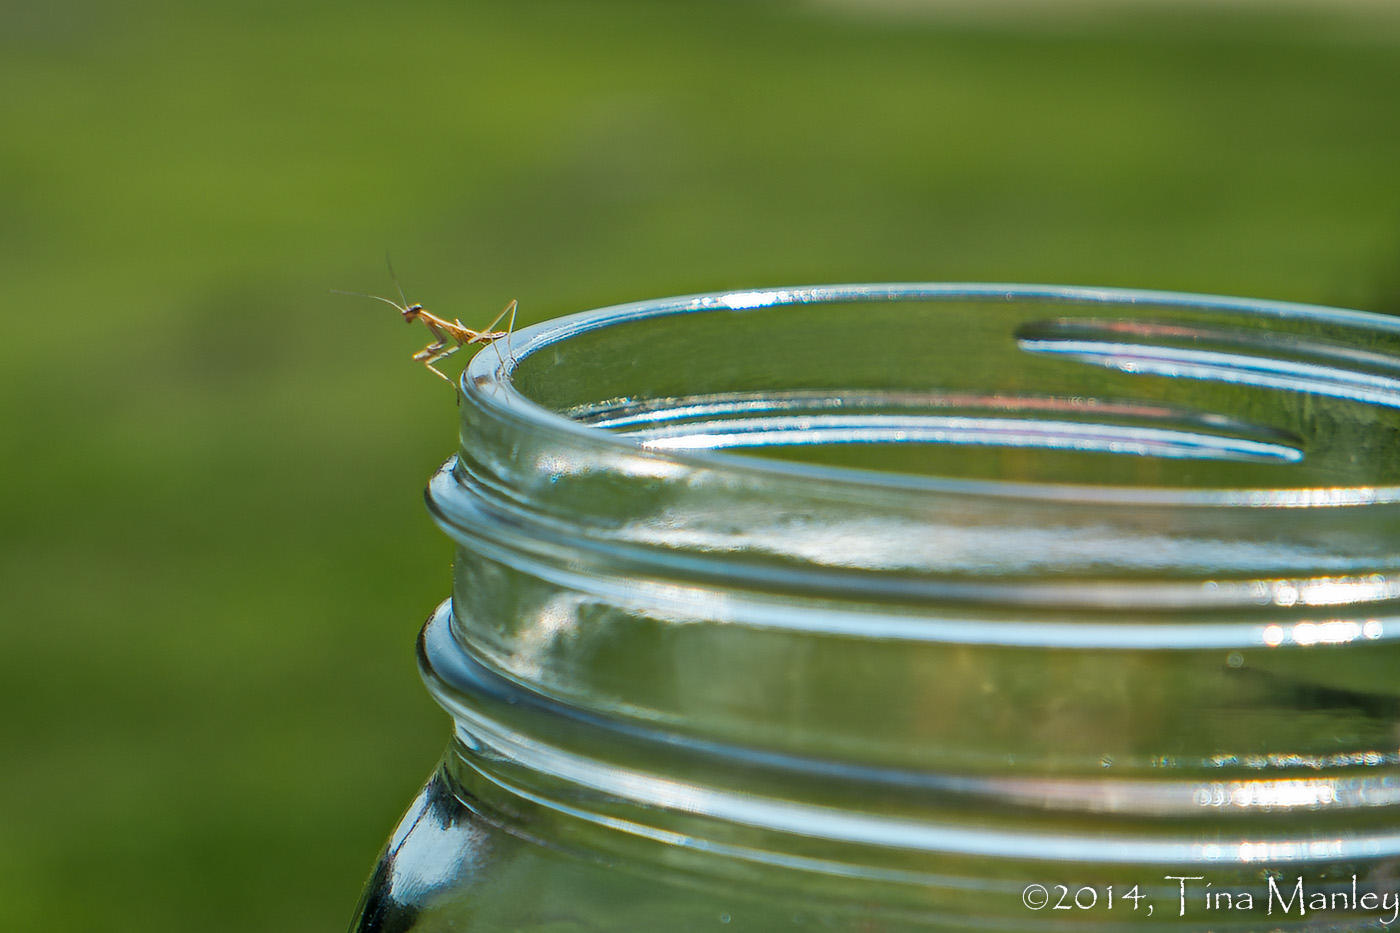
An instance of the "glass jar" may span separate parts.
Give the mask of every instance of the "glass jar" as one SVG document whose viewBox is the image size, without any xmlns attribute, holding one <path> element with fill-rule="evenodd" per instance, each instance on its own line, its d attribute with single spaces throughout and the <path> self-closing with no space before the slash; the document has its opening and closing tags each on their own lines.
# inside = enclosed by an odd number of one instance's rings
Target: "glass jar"
<svg viewBox="0 0 1400 933">
<path fill-rule="evenodd" d="M 391 838 L 365 894 L 353 929 L 368 931 L 879 931 L 1087 929 L 1369 929 L 1392 917 L 1400 855 L 1400 321 L 1387 316 L 1268 302 L 1121 290 L 989 285 L 860 285 L 718 293 L 625 305 L 537 324 L 477 354 L 462 377 L 461 450 L 430 482 L 428 508 L 457 546 L 452 598 L 430 617 L 418 643 L 424 681 L 455 723 L 447 755 Z"/>
</svg>

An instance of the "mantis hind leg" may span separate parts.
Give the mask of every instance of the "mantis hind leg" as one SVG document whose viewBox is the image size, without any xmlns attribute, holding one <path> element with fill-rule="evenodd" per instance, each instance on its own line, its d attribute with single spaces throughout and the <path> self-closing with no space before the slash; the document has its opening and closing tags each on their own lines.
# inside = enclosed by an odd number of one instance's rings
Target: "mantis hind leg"
<svg viewBox="0 0 1400 933">
<path fill-rule="evenodd" d="M 495 318 L 482 329 L 482 333 L 490 332 L 503 318 L 509 315 L 509 321 L 507 333 L 513 330 L 515 322 L 518 301 L 512 299 Z"/>
<path fill-rule="evenodd" d="M 483 329 L 482 334 L 488 334 L 505 316 L 510 315 L 504 336 L 507 342 L 507 356 L 513 357 L 510 345 L 510 340 L 515 326 L 518 301 L 512 299 L 494 319 Z M 491 342 L 501 364 L 504 365 L 504 360 L 501 356 L 497 343 L 499 336 L 491 338 Z"/>
</svg>

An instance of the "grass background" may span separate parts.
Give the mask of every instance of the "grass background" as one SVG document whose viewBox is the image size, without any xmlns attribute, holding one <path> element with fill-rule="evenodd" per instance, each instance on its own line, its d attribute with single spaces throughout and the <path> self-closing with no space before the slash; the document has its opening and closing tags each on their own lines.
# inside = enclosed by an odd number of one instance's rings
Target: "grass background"
<svg viewBox="0 0 1400 933">
<path fill-rule="evenodd" d="M 0 464 L 0 765 L 0 925 L 3 929 L 188 931 L 342 929 L 381 842 L 446 743 L 447 723 L 417 682 L 411 643 L 423 616 L 449 589 L 449 548 L 422 511 L 420 487 L 455 441 L 451 392 L 406 359 L 426 339 L 381 305 L 327 294 L 330 287 L 389 292 L 382 252 L 391 247 L 411 297 L 471 325 L 518 296 L 525 321 L 630 299 L 730 287 L 866 279 L 1037 281 L 1211 291 L 1400 312 L 1400 20 L 1383 9 L 1146 7 L 1117 12 L 972 15 L 963 10 L 906 17 L 862 3 L 513 0 L 459 3 L 101 4 L 63 1 L 7 8 L 0 38 Z"/>
</svg>

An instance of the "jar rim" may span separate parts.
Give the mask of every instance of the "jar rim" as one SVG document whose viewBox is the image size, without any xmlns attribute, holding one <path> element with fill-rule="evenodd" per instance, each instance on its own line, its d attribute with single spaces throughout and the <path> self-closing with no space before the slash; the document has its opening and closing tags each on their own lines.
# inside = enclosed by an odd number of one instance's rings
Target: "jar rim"
<svg viewBox="0 0 1400 933">
<path fill-rule="evenodd" d="M 678 314 L 752 310 L 782 306 L 887 301 L 1038 301 L 1215 312 L 1344 326 L 1400 335 L 1400 319 L 1379 313 L 1292 302 L 1155 290 L 1039 284 L 894 282 L 815 285 L 725 290 L 630 302 L 566 315 L 526 326 L 505 339 L 506 353 L 478 352 L 468 364 L 459 380 L 463 397 L 524 429 L 563 433 L 618 452 L 636 452 L 637 441 L 573 419 L 532 400 L 516 387 L 512 377 L 522 362 L 535 353 L 580 335 L 615 325 Z M 712 449 L 666 450 L 667 458 L 680 463 L 769 476 L 776 480 L 804 480 L 877 490 L 1018 500 L 1064 505 L 1277 509 L 1378 506 L 1400 503 L 1400 485 L 1233 487 L 1196 488 L 971 478 L 889 472 L 761 458 Z M 1400 406 L 1400 395 L 1390 404 Z"/>
</svg>

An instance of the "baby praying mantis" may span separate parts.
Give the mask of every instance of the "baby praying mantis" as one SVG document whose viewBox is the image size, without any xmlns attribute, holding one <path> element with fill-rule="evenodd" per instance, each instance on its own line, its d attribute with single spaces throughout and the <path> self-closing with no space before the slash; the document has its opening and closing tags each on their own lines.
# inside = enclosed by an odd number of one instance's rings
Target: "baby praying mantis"
<svg viewBox="0 0 1400 933">
<path fill-rule="evenodd" d="M 448 321 L 427 311 L 421 303 L 409 303 L 390 262 L 389 270 L 402 303 L 380 296 L 365 293 L 331 290 L 335 293 L 369 298 L 383 302 L 398 310 L 406 323 L 421 320 L 433 336 L 434 341 L 412 355 L 412 359 L 425 365 L 427 369 L 457 389 L 456 383 L 434 365 L 466 346 L 493 344 L 501 338 L 508 338 L 513 331 L 516 317 L 517 301 L 512 299 L 499 314 L 480 331 L 465 326 L 459 319 Z M 506 332 L 492 330 L 501 320 L 509 316 Z"/>
</svg>

